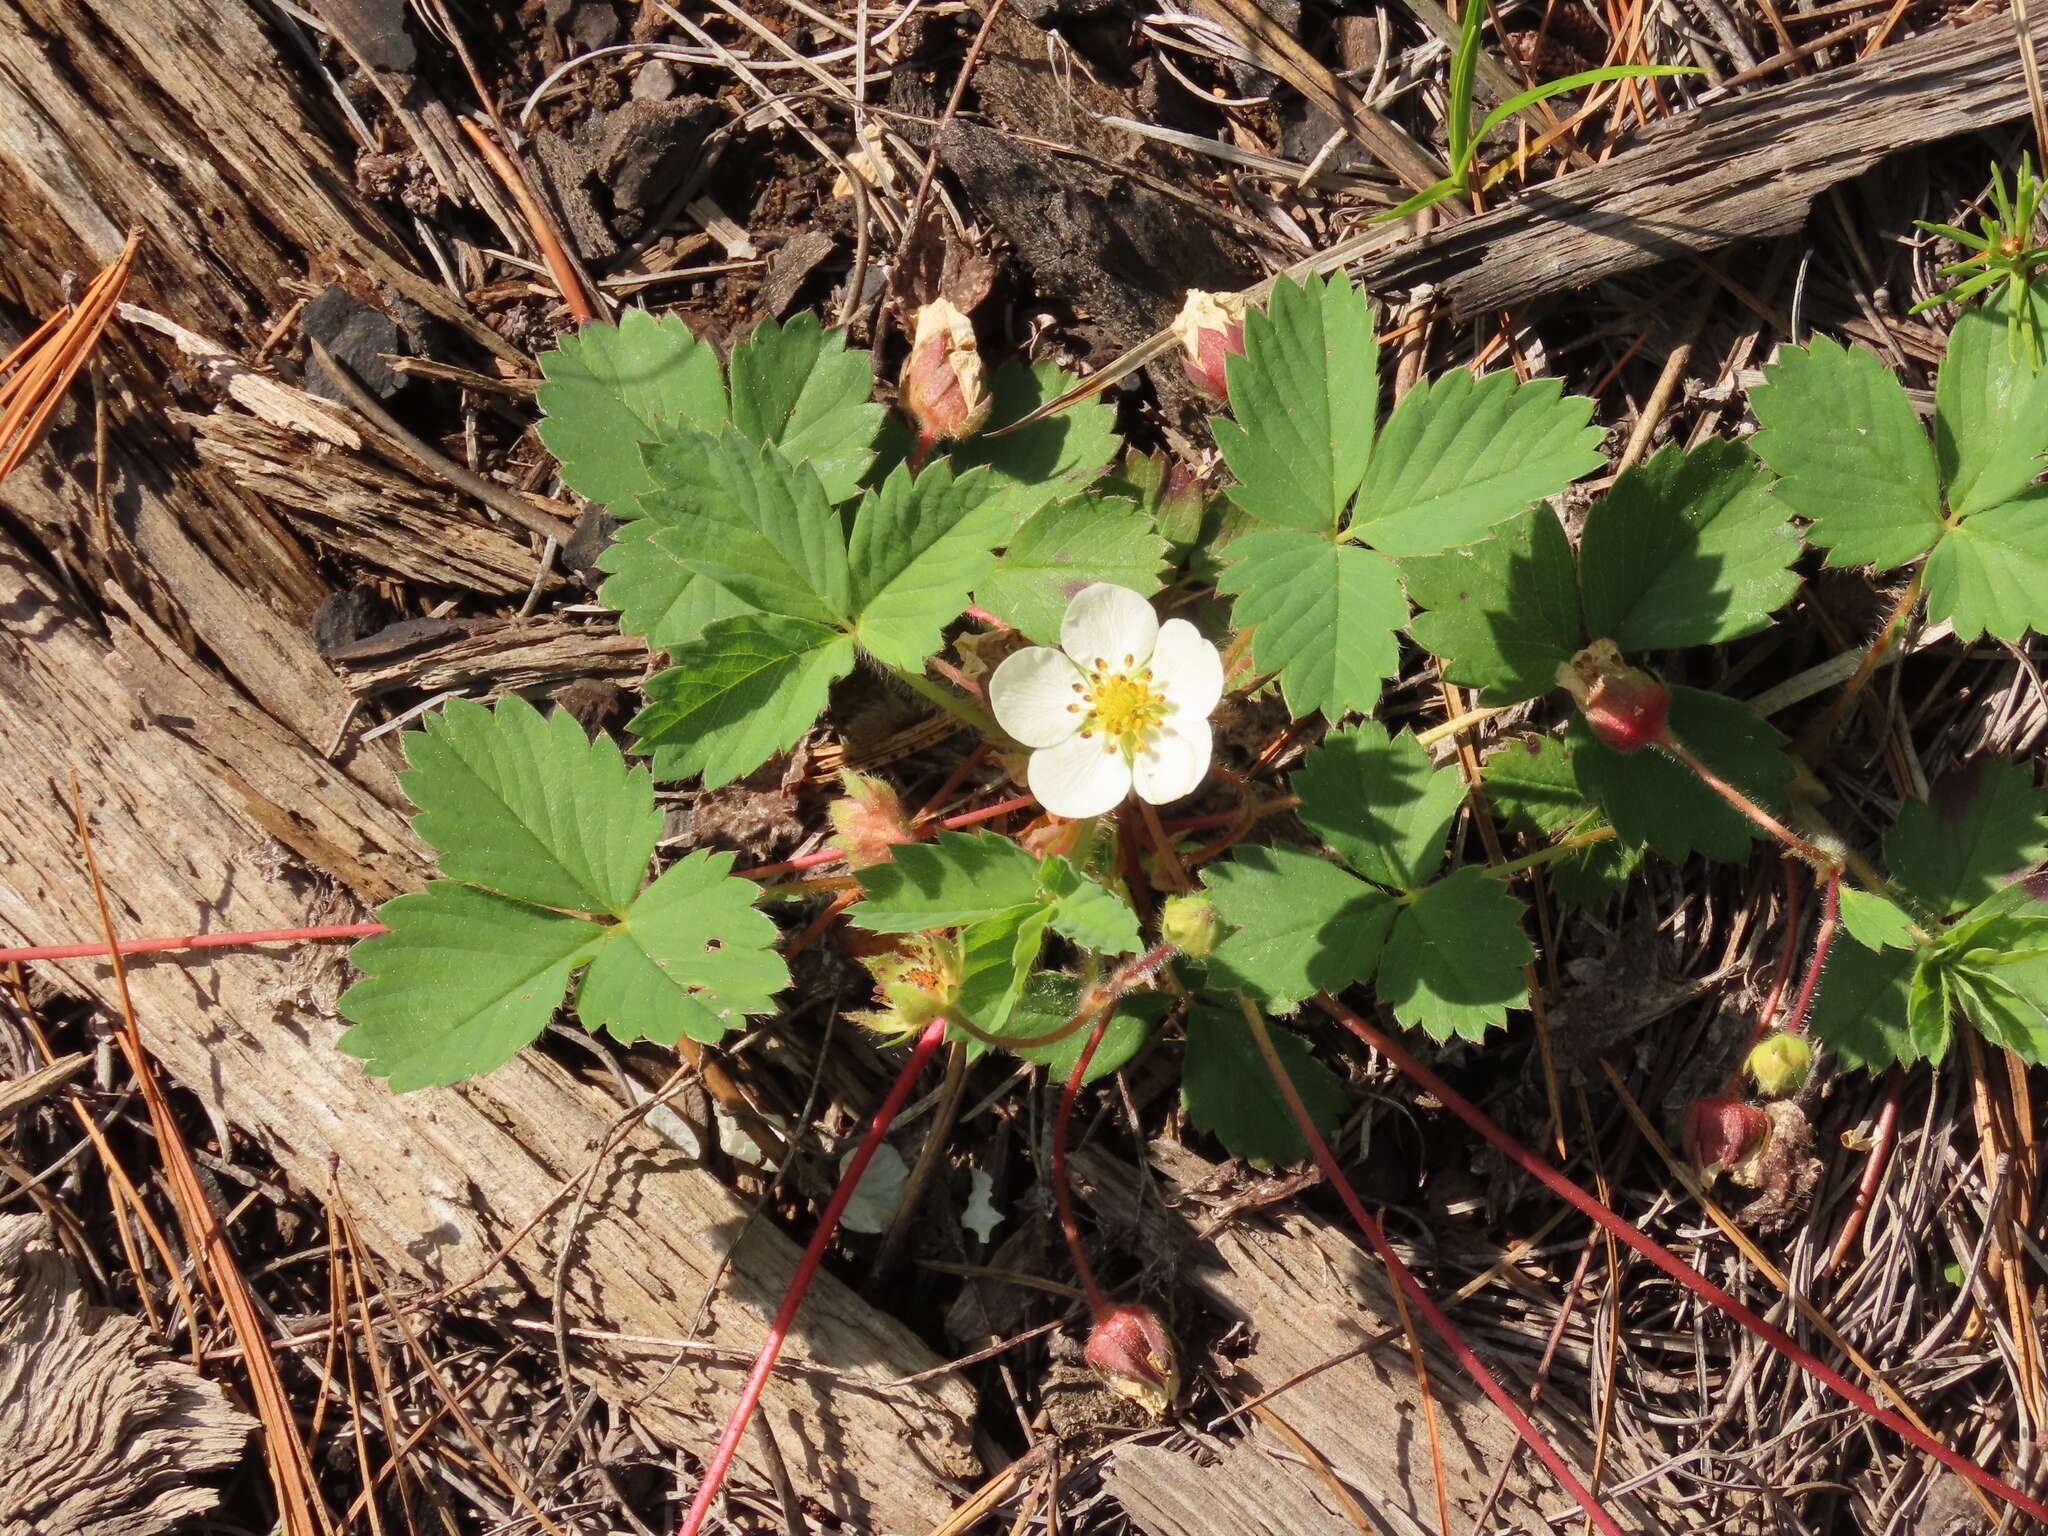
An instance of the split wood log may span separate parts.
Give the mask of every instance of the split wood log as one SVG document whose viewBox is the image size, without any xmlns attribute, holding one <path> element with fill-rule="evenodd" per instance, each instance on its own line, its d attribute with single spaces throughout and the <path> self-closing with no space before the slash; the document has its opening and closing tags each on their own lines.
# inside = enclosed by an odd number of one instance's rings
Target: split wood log
<svg viewBox="0 0 2048 1536">
<path fill-rule="evenodd" d="M 1160 1141 L 1152 1149 L 1156 1187 L 1166 1190 L 1166 1203 L 1144 1198 L 1136 1171 L 1093 1147 L 1074 1153 L 1075 1194 L 1130 1251 L 1173 1257 L 1172 1271 L 1185 1299 L 1248 1333 L 1248 1349 L 1222 1365 L 1224 1385 L 1244 1399 L 1279 1390 L 1266 1406 L 1335 1473 L 1370 1518 L 1389 1531 L 1419 1533 L 1437 1529 L 1435 1487 L 1420 1400 L 1386 1274 L 1362 1241 L 1288 1207 L 1234 1219 L 1199 1245 L 1188 1219 L 1200 1206 L 1174 1207 L 1174 1193 L 1207 1183 L 1217 1168 L 1176 1143 Z M 1515 1456 L 1495 1518 L 1502 1528 L 1547 1529 L 1565 1503 L 1534 1458 L 1516 1454 L 1517 1434 L 1418 1319 L 1435 1404 L 1453 1525 L 1469 1525 L 1507 1459 Z M 1192 1470 L 1182 1457 L 1118 1456 L 1108 1480 L 1135 1518 L 1156 1536 L 1167 1536 L 1187 1496 L 1173 1484 Z M 1335 1505 L 1326 1481 L 1301 1462 L 1302 1451 L 1257 1418 L 1246 1415 L 1251 1441 L 1273 1457 L 1269 1475 L 1293 1486 L 1286 1499 L 1311 1507 Z M 1593 1464 L 1584 1428 L 1538 1407 L 1533 1416 L 1565 1458 L 1585 1470 Z M 1608 1506 L 1623 1522 L 1648 1531 L 1657 1523 L 1634 1497 L 1617 1497 Z M 1610 1441 L 1603 1486 L 1627 1481 L 1626 1451 Z M 1361 1354 L 1358 1346 L 1392 1329 L 1393 1341 Z M 1182 1527 L 1235 1535 L 1238 1528 L 1221 1522 Z M 1254 1523 L 1243 1527 L 1246 1536 L 1266 1536 Z M 1356 1529 L 1347 1519 L 1330 1529 Z"/>
<path fill-rule="evenodd" d="M 342 917 L 422 882 L 428 861 L 406 825 L 389 737 L 330 762 L 321 751 L 356 699 L 316 653 L 304 622 L 330 589 L 287 518 L 181 440 L 171 379 L 191 367 L 171 344 L 116 326 L 100 356 L 107 397 L 103 455 L 89 408 L 61 419 L 50 443 L 0 488 L 0 508 L 47 547 L 0 542 L 0 924 L 6 942 L 46 942 L 99 932 L 70 824 L 64 765 L 80 769 L 118 928 L 124 936 L 294 926 Z M 130 967 L 145 1043 L 215 1119 L 247 1130 L 300 1185 L 346 1203 L 384 1276 L 401 1295 L 471 1281 L 463 1299 L 547 1318 L 557 1255 L 570 1246 L 561 1300 L 572 1367 L 666 1443 L 707 1450 L 797 1257 L 793 1244 L 643 1126 L 627 1132 L 574 1223 L 565 1199 L 499 1264 L 496 1251 L 583 1172 L 617 1116 L 608 1096 L 537 1051 L 470 1087 L 395 1097 L 336 1051 L 332 1001 L 346 977 L 340 952 L 155 957 Z M 415 302 L 524 376 L 533 364 L 412 265 L 395 233 L 353 193 L 350 158 L 294 55 L 290 17 L 246 0 L 0 0 L 0 226 L 9 233 L 0 297 L 42 315 L 61 302 L 63 273 L 101 267 L 131 224 L 148 232 L 129 297 L 185 329 L 247 357 L 315 277 Z M 763 1408 L 796 1489 L 859 1529 L 927 1529 L 944 1514 L 954 1480 L 972 1474 L 970 1391 L 953 1378 L 901 1388 L 890 1381 L 941 1364 L 914 1336 L 826 1276 L 814 1287 Z M 63 966 L 78 992 L 110 997 L 104 965 Z M 768 1482 L 753 1440 L 742 1456 Z"/>
<path fill-rule="evenodd" d="M 255 1421 L 230 1405 L 222 1388 L 154 1346 L 146 1328 L 123 1313 L 89 1304 L 82 1281 L 59 1248 L 46 1217 L 34 1214 L 0 1215 L 0 1536 L 149 1536 L 216 1507 L 217 1491 L 205 1483 L 239 1460 Z"/>
<path fill-rule="evenodd" d="M 1999 14 L 1961 26 L 1934 30 L 1820 74 L 1709 103 L 1653 126 L 1609 161 L 1524 190 L 1496 211 L 1454 223 L 1365 259 L 1352 269 L 1375 289 L 1436 284 L 1461 315 L 1500 309 L 1689 253 L 1701 256 L 1737 243 L 1795 233 L 1821 191 L 1861 174 L 1887 155 L 2028 114 L 2028 99 L 2011 15 Z M 2036 42 L 2048 46 L 2048 9 L 2031 6 Z"/>
</svg>

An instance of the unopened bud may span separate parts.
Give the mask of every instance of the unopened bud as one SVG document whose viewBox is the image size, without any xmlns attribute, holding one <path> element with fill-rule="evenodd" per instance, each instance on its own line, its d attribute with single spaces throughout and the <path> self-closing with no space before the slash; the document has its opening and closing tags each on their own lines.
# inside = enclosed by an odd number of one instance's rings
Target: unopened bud
<svg viewBox="0 0 2048 1536">
<path fill-rule="evenodd" d="M 917 1033 L 936 1018 L 953 1012 L 964 970 L 961 953 L 956 942 L 938 935 L 914 935 L 896 939 L 892 948 L 861 959 L 875 979 L 878 1008 L 850 1015 L 854 1021 L 877 1033 L 892 1038 Z"/>
<path fill-rule="evenodd" d="M 1614 641 L 1601 638 L 1576 654 L 1569 663 L 1558 667 L 1557 680 L 1576 701 L 1595 739 L 1620 753 L 1633 753 L 1668 739 L 1667 724 L 1670 697 L 1668 688 L 1649 673 L 1623 663 Z"/>
<path fill-rule="evenodd" d="M 844 852 L 852 868 L 861 869 L 891 861 L 893 847 L 914 840 L 899 799 L 891 787 L 870 776 L 849 770 L 841 774 L 847 797 L 832 802 L 826 810 L 835 832 L 829 843 Z"/>
<path fill-rule="evenodd" d="M 1682 1141 L 1686 1157 L 1698 1175 L 1709 1181 L 1725 1170 L 1736 1173 L 1762 1155 L 1770 1137 L 1770 1121 L 1764 1110 L 1755 1105 L 1724 1097 L 1695 1099 L 1683 1112 Z"/>
<path fill-rule="evenodd" d="M 974 435 L 986 421 L 992 404 L 984 384 L 983 369 L 973 328 L 966 315 L 943 297 L 921 307 L 916 315 L 912 347 L 899 384 L 901 404 L 917 426 L 922 447 L 940 440 L 956 440 Z"/>
<path fill-rule="evenodd" d="M 1760 1093 L 1773 1098 L 1789 1097 L 1798 1094 L 1805 1086 L 1811 1071 L 1813 1056 L 1812 1047 L 1804 1037 L 1779 1031 L 1769 1035 L 1752 1049 L 1745 1066 Z"/>
<path fill-rule="evenodd" d="M 1199 290 L 1189 290 L 1182 310 L 1169 328 L 1184 350 L 1184 369 L 1194 386 L 1213 399 L 1220 401 L 1228 398 L 1227 357 L 1243 354 L 1245 300 L 1237 294 L 1215 294 Z"/>
<path fill-rule="evenodd" d="M 1113 1308 L 1093 1326 L 1084 1350 L 1085 1358 L 1110 1389 L 1143 1405 L 1155 1417 L 1164 1417 L 1178 1393 L 1181 1381 L 1174 1341 L 1152 1309 L 1137 1304 Z"/>
<path fill-rule="evenodd" d="M 1162 906 L 1160 918 L 1160 939 L 1194 960 L 1200 960 L 1212 953 L 1223 936 L 1223 925 L 1213 903 L 1205 893 L 1171 896 Z"/>
</svg>

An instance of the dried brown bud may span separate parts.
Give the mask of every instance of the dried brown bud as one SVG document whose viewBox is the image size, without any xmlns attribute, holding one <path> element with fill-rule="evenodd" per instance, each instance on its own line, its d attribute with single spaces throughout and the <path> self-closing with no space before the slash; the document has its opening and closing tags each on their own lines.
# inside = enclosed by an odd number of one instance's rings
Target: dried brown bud
<svg viewBox="0 0 2048 1536">
<path fill-rule="evenodd" d="M 921 307 L 916 315 L 912 345 L 900 382 L 900 401 L 918 428 L 921 448 L 928 449 L 932 442 L 970 437 L 986 423 L 992 401 L 984 387 L 983 368 L 973 328 L 966 315 L 943 297 Z"/>
<path fill-rule="evenodd" d="M 849 770 L 841 774 L 846 797 L 832 802 L 827 809 L 835 834 L 830 843 L 845 853 L 852 868 L 862 869 L 890 861 L 893 847 L 914 840 L 898 796 L 888 785 L 870 776 Z"/>
<path fill-rule="evenodd" d="M 1113 1308 L 1094 1325 L 1084 1349 L 1085 1358 L 1111 1390 L 1137 1401 L 1156 1417 L 1164 1417 L 1181 1385 L 1176 1349 L 1170 1335 L 1152 1309 L 1137 1304 Z"/>
<path fill-rule="evenodd" d="M 1620 753 L 1632 753 L 1668 740 L 1669 689 L 1646 671 L 1624 664 L 1613 641 L 1600 638 L 1558 668 L 1557 680 L 1575 699 L 1597 741 Z"/>
<path fill-rule="evenodd" d="M 1206 395 L 1220 402 L 1228 398 L 1227 357 L 1245 353 L 1243 344 L 1245 301 L 1238 295 L 1189 290 L 1182 310 L 1171 325 L 1171 332 L 1184 349 L 1184 367 L 1191 382 Z"/>
<path fill-rule="evenodd" d="M 1742 1183 L 1744 1170 L 1763 1154 L 1770 1137 L 1770 1118 L 1756 1105 L 1724 1097 L 1695 1099 L 1683 1113 L 1682 1138 L 1685 1154 L 1695 1171 L 1709 1182 L 1725 1170 Z"/>
</svg>

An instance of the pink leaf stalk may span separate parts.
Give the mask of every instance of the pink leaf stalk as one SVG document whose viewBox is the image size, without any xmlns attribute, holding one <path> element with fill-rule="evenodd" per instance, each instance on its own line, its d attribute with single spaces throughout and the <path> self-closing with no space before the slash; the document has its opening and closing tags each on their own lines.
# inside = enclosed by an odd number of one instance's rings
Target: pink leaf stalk
<svg viewBox="0 0 2048 1536">
<path fill-rule="evenodd" d="M 118 944 L 119 953 L 125 955 L 183 949 L 199 949 L 261 943 L 348 939 L 377 935 L 389 931 L 382 923 L 371 922 L 358 924 L 191 935 L 181 937 L 127 940 Z M 79 958 L 104 957 L 109 946 L 103 941 L 97 943 L 33 946 L 0 950 L 0 963 Z"/>
<path fill-rule="evenodd" d="M 1309 1144 L 1317 1163 L 1401 1291 L 1415 1304 L 1469 1376 L 1493 1402 L 1593 1524 L 1607 1536 L 1626 1536 L 1626 1532 L 1578 1477 L 1479 1357 L 1467 1345 L 1458 1330 L 1395 1252 L 1376 1219 L 1364 1207 L 1325 1142 L 1278 1057 L 1257 1011 L 1246 1005 L 1246 1018 L 1269 1072 Z"/>
<path fill-rule="evenodd" d="M 797 1312 L 851 1198 L 893 1122 L 907 1101 L 920 1073 L 945 1038 L 946 1020 L 938 1017 L 926 1026 L 846 1167 L 799 1262 L 693 1500 L 678 1529 L 678 1536 L 696 1536 L 708 1515 L 766 1385 Z"/>
<path fill-rule="evenodd" d="M 1685 1263 L 1510 1136 L 1491 1119 L 1370 1022 L 1327 995 L 1317 997 L 1317 1006 L 1382 1055 L 1523 1169 L 1699 1297 L 1718 1308 L 1848 1402 L 1970 1482 L 2048 1524 L 2048 1505 L 2017 1490 L 1968 1458 L 1925 1433 L 1888 1409 L 1723 1289 Z"/>
</svg>

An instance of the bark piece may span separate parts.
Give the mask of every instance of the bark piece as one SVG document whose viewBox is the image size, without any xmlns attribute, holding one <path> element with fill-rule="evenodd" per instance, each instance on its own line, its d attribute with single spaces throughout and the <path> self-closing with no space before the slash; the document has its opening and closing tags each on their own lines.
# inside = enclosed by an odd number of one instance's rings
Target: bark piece
<svg viewBox="0 0 2048 1536">
<path fill-rule="evenodd" d="M 1369 1515 L 1391 1530 L 1435 1529 L 1435 1489 L 1422 1410 L 1388 1282 L 1375 1257 L 1344 1232 L 1277 1206 L 1231 1222 L 1200 1246 L 1193 1242 L 1199 1210 L 1140 1203 L 1137 1173 L 1095 1148 L 1075 1152 L 1076 1196 L 1095 1208 L 1114 1239 L 1147 1254 L 1176 1256 L 1175 1278 L 1205 1311 L 1249 1331 L 1250 1351 L 1232 1358 L 1226 1383 L 1245 1397 L 1261 1395 L 1314 1370 L 1311 1378 L 1273 1398 L 1267 1406 L 1324 1459 Z M 1436 1408 L 1453 1521 L 1470 1524 L 1518 1437 L 1419 1320 Z M 1185 1500 L 1171 1482 L 1195 1470 L 1185 1460 L 1120 1457 L 1114 1480 L 1144 1518 L 1166 1520 Z M 1544 1529 L 1536 1509 L 1556 1518 L 1567 1503 L 1532 1456 L 1517 1457 L 1494 1519 L 1505 1529 L 1522 1520 Z M 1270 1461 L 1271 1475 L 1319 1506 L 1333 1502 L 1324 1480 L 1299 1462 L 1300 1451 L 1262 1423 L 1253 1440 L 1285 1460 Z M 1213 1177 L 1216 1167 L 1179 1145 L 1161 1140 L 1151 1150 L 1168 1198 Z M 1582 1431 L 1561 1416 L 1538 1411 L 1534 1416 L 1565 1458 L 1583 1471 L 1591 1466 L 1591 1448 Z M 1639 1505 L 1619 1496 L 1607 1502 L 1624 1522 L 1655 1528 Z M 1606 1484 L 1626 1481 L 1621 1448 L 1609 1443 Z M 1397 1330 L 1392 1344 L 1331 1364 L 1387 1329 Z M 1495 1357 L 1489 1361 L 1513 1394 L 1525 1393 L 1527 1383 Z M 1208 1330 L 1178 1314 L 1173 1320 L 1184 1344 Z M 1255 1524 L 1244 1536 L 1266 1536 Z"/>
<path fill-rule="evenodd" d="M 40 1214 L 0 1215 L 0 1536 L 149 1536 L 216 1507 L 218 1492 L 203 1481 L 236 1463 L 256 1422 L 230 1405 L 223 1389 L 157 1348 L 144 1326 L 118 1311 L 89 1305 L 83 1285 Z"/>
<path fill-rule="evenodd" d="M 1374 288 L 1440 284 L 1461 315 L 1502 309 L 1684 254 L 1703 254 L 1746 241 L 1790 234 L 1800 228 L 1815 197 L 1893 153 L 2023 116 L 2029 106 L 2010 15 L 2000 14 L 1959 27 L 1939 28 L 1840 68 L 1699 107 L 1649 128 L 1613 159 L 1529 189 L 1497 211 L 1461 220 L 1365 261 L 1356 269 Z M 2048 44 L 2048 14 L 2034 10 L 2036 40 Z"/>
<path fill-rule="evenodd" d="M 367 454 L 309 442 L 300 434 L 225 411 L 205 414 L 173 413 L 173 420 L 192 429 L 200 458 L 225 468 L 239 484 L 262 497 L 309 537 L 377 569 L 435 588 L 451 586 L 497 596 L 523 594 L 532 586 L 537 564 L 526 535 L 483 522 L 472 504 Z"/>
<path fill-rule="evenodd" d="M 1132 1521 L 1150 1536 L 1296 1536 L 1356 1536 L 1357 1526 L 1331 1506 L 1335 1497 L 1325 1486 L 1313 1491 L 1297 1468 L 1277 1461 L 1260 1448 L 1242 1443 L 1230 1448 L 1217 1463 L 1204 1465 L 1163 1447 L 1131 1442 L 1117 1449 L 1104 1481 Z"/>
</svg>

